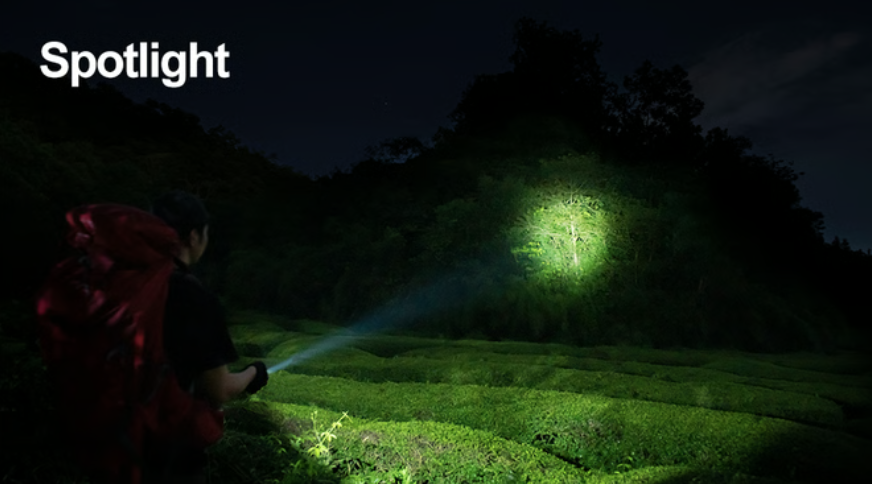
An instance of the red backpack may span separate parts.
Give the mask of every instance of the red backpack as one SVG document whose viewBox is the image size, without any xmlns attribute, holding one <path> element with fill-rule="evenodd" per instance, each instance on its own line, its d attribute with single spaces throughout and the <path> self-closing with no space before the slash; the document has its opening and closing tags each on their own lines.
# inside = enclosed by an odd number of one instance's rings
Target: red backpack
<svg viewBox="0 0 872 484">
<path fill-rule="evenodd" d="M 70 227 L 66 241 L 79 254 L 65 259 L 55 266 L 37 296 L 37 315 L 40 345 L 56 395 L 61 426 L 79 463 L 87 470 L 113 482 L 139 483 L 144 461 L 144 439 L 159 445 L 191 445 L 204 447 L 217 441 L 223 435 L 223 413 L 184 391 L 179 385 L 163 350 L 163 321 L 169 278 L 174 268 L 173 258 L 179 247 L 179 239 L 175 231 L 154 215 L 132 207 L 107 204 L 82 206 L 67 212 L 66 219 Z"/>
</svg>

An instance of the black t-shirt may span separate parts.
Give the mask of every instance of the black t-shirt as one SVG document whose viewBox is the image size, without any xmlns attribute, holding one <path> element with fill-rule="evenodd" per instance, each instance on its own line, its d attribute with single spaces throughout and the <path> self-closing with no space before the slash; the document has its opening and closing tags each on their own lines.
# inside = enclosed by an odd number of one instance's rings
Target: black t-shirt
<svg viewBox="0 0 872 484">
<path fill-rule="evenodd" d="M 199 280 L 190 273 L 188 268 L 182 261 L 176 260 L 176 269 L 170 277 L 164 322 L 164 347 L 171 364 L 183 389 L 189 390 L 194 379 L 202 372 L 236 361 L 238 356 L 228 332 L 224 311 L 217 297 L 206 289 Z"/>
</svg>

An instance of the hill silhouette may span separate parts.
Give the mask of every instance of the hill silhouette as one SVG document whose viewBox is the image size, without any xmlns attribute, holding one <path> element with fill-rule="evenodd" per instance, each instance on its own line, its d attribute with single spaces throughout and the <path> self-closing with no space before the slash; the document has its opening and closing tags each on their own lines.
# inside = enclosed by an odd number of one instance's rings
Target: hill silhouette
<svg viewBox="0 0 872 484">
<path fill-rule="evenodd" d="M 33 63 L 13 53 L 0 54 L 0 193 L 15 234 L 4 256 L 3 294 L 13 300 L 27 300 L 59 255 L 64 212 L 77 204 L 109 201 L 147 208 L 150 198 L 175 187 L 201 195 L 212 213 L 212 244 L 197 271 L 230 305 L 341 323 L 368 315 L 393 299 L 412 298 L 439 277 L 450 290 L 426 294 L 431 310 L 408 323 L 419 331 L 444 335 L 568 342 L 574 344 L 627 343 L 655 346 L 728 346 L 759 351 L 808 349 L 826 351 L 859 341 L 848 331 L 868 329 L 869 312 L 862 302 L 870 287 L 872 259 L 841 240 L 826 244 L 822 238 L 823 214 L 802 206 L 793 169 L 784 161 L 745 154 L 752 142 L 716 127 L 705 134 L 692 120 L 703 110 L 679 66 L 660 70 L 647 61 L 619 86 L 608 83 L 595 58 L 600 43 L 523 18 L 517 24 L 512 71 L 474 79 L 452 115 L 455 126 L 440 129 L 429 147 L 407 137 L 386 141 L 348 171 L 314 180 L 271 162 L 223 128 L 204 129 L 196 116 L 153 100 L 137 105 L 109 86 L 70 88 L 67 83 L 45 79 Z"/>
</svg>

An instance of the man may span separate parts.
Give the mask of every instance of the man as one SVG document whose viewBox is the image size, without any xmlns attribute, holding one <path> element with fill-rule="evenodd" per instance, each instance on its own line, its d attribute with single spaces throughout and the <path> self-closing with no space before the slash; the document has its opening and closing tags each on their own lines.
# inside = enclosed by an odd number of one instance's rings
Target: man
<svg viewBox="0 0 872 484">
<path fill-rule="evenodd" d="M 188 269 L 201 258 L 208 244 L 208 214 L 201 202 L 191 194 L 181 191 L 171 191 L 154 200 L 151 211 L 177 232 L 181 241 L 181 248 L 175 260 L 176 268 L 170 279 L 164 318 L 164 349 L 181 386 L 199 398 L 207 400 L 216 408 L 245 391 L 253 394 L 267 383 L 268 377 L 265 365 L 259 361 L 236 373 L 230 372 L 227 365 L 237 360 L 238 356 L 228 332 L 223 309 L 217 297 L 206 289 Z M 149 448 L 150 464 L 144 471 L 145 482 L 204 482 L 206 459 L 205 448 Z"/>
</svg>

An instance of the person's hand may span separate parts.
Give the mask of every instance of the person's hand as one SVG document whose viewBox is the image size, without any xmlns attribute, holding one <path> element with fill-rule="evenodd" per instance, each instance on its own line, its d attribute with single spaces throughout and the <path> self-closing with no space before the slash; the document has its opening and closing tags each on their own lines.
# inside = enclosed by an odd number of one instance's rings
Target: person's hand
<svg viewBox="0 0 872 484">
<path fill-rule="evenodd" d="M 250 394 L 254 394 L 266 385 L 269 377 L 266 366 L 262 361 L 257 361 L 245 367 L 246 371 L 250 367 L 255 367 L 257 371 L 255 377 L 246 388 L 246 391 Z"/>
</svg>

